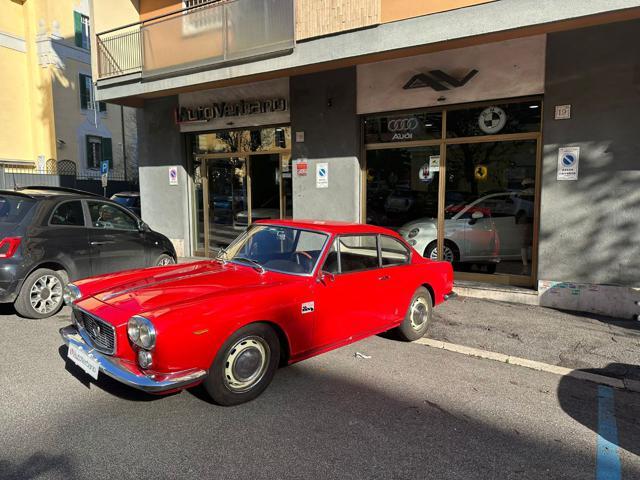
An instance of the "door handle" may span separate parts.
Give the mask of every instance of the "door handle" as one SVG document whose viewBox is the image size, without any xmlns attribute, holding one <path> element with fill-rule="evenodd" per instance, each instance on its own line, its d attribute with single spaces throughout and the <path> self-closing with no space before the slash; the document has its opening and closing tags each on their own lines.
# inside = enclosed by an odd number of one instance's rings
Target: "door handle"
<svg viewBox="0 0 640 480">
<path fill-rule="evenodd" d="M 377 280 L 384 281 L 390 280 L 390 275 L 384 275 L 377 278 L 379 279 Z"/>
</svg>

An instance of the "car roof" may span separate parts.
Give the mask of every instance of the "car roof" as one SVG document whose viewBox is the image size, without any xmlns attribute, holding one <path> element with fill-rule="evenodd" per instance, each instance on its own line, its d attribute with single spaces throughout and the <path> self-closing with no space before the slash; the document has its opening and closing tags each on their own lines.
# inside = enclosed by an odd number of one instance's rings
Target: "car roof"
<svg viewBox="0 0 640 480">
<path fill-rule="evenodd" d="M 5 189 L 0 191 L 1 194 L 8 195 L 19 195 L 34 198 L 55 197 L 59 196 L 62 197 L 66 196 L 71 197 L 100 197 L 100 195 L 76 189 L 62 187 L 44 186 L 32 186 L 30 187 L 21 187 L 14 190 Z"/>
<path fill-rule="evenodd" d="M 141 196 L 139 192 L 128 191 L 124 191 L 122 192 L 118 192 L 112 195 L 113 196 L 122 196 L 137 197 Z"/>
<path fill-rule="evenodd" d="M 396 237 L 396 233 L 391 230 L 386 228 L 368 224 L 355 223 L 327 220 L 317 220 L 307 219 L 285 220 L 270 219 L 268 220 L 259 220 L 253 223 L 255 224 L 281 226 L 311 230 L 316 230 L 322 232 L 334 234 L 355 234 L 372 233 L 391 234 Z"/>
</svg>

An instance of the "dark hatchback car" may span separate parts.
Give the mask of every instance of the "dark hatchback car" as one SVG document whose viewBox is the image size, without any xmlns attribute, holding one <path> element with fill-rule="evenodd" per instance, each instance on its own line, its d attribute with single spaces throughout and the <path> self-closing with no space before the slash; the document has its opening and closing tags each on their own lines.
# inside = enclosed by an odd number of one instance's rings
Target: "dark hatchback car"
<svg viewBox="0 0 640 480">
<path fill-rule="evenodd" d="M 12 303 L 20 315 L 30 318 L 45 318 L 57 312 L 63 303 L 63 289 L 67 282 L 80 278 L 129 269 L 176 263 L 176 254 L 173 245 L 164 235 L 153 231 L 143 222 L 129 211 L 113 201 L 82 191 L 53 187 L 30 187 L 13 191 L 0 189 L 0 303 Z"/>
</svg>

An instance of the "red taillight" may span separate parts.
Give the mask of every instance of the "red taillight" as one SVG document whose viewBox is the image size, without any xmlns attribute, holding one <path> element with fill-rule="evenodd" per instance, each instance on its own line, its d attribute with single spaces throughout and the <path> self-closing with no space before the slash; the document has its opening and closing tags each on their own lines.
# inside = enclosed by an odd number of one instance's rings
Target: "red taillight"
<svg viewBox="0 0 640 480">
<path fill-rule="evenodd" d="M 0 258 L 8 258 L 12 257 L 15 253 L 21 241 L 21 237 L 8 237 L 0 240 Z"/>
</svg>

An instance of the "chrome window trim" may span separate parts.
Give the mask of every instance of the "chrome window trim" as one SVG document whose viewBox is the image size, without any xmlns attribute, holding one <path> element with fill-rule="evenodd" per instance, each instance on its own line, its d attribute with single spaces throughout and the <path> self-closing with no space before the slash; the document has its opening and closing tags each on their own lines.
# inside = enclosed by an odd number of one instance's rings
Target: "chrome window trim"
<svg viewBox="0 0 640 480">
<path fill-rule="evenodd" d="M 75 315 L 75 310 L 80 311 L 87 315 L 92 317 L 98 320 L 99 322 L 108 326 L 113 330 L 114 338 L 114 342 L 113 351 L 109 351 L 101 347 L 97 346 L 89 335 L 84 326 L 84 321 L 81 326 L 73 317 L 74 324 L 78 327 L 78 331 L 86 343 L 98 351 L 107 355 L 114 355 L 117 351 L 117 332 L 115 326 L 114 326 L 102 319 L 96 315 L 74 305 L 72 308 L 72 316 Z"/>
</svg>

